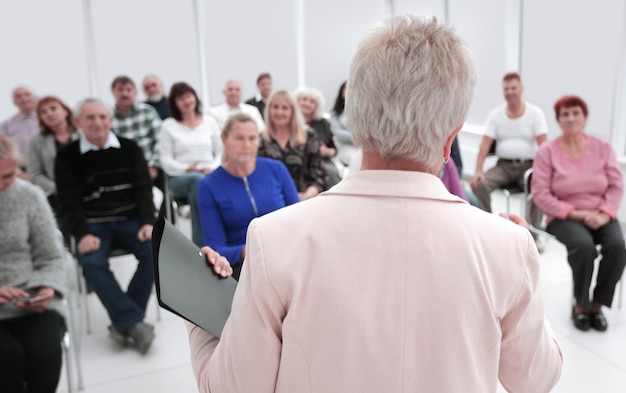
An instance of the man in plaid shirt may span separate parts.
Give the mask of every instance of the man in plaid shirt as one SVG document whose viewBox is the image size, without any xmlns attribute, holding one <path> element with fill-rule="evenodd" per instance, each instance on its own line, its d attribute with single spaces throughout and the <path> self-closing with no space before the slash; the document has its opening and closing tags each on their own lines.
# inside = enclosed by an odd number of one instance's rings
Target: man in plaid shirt
<svg viewBox="0 0 626 393">
<path fill-rule="evenodd" d="M 135 82 L 127 76 L 118 76 L 113 81 L 111 87 L 115 99 L 114 116 L 112 130 L 119 136 L 132 140 L 137 143 L 144 153 L 151 179 L 156 187 L 163 191 L 165 184 L 164 174 L 159 164 L 159 160 L 157 140 L 161 129 L 161 118 L 152 106 L 136 101 L 137 92 Z M 164 212 L 164 205 L 161 205 L 161 216 Z"/>
</svg>

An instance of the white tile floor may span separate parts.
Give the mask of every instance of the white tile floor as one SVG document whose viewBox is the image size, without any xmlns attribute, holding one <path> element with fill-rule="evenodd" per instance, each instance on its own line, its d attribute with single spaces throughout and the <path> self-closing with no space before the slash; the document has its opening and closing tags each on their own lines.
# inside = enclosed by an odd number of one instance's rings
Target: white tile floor
<svg viewBox="0 0 626 393">
<path fill-rule="evenodd" d="M 83 336 L 81 359 L 84 375 L 85 393 L 132 393 L 145 391 L 154 393 L 169 392 L 184 393 L 198 391 L 190 366 L 188 344 L 185 328 L 180 319 L 165 310 L 161 310 L 161 320 L 157 321 L 156 310 L 153 298 L 148 308 L 147 322 L 155 323 L 157 337 L 147 356 L 142 356 L 132 349 L 120 349 L 107 337 L 108 318 L 95 295 L 89 295 L 93 332 Z M 608 332 L 600 333 L 594 331 L 580 332 L 573 327 L 569 318 L 571 299 L 571 273 L 565 258 L 566 254 L 563 246 L 555 241 L 547 241 L 545 252 L 540 256 L 542 267 L 541 284 L 543 291 L 546 314 L 556 333 L 564 356 L 564 366 L 560 381 L 552 392 L 573 393 L 582 392 L 623 393 L 626 389 L 626 304 L 621 309 L 617 307 L 617 297 L 612 310 L 606 310 L 609 326 Z M 120 257 L 112 263 L 113 269 L 121 281 L 127 279 L 135 267 L 130 257 Z M 58 392 L 68 392 L 64 372 Z M 494 202 L 496 209 L 502 209 L 502 201 L 495 197 Z M 188 221 L 182 221 L 180 227 L 188 232 Z M 501 388 L 498 392 L 506 392 Z"/>
</svg>

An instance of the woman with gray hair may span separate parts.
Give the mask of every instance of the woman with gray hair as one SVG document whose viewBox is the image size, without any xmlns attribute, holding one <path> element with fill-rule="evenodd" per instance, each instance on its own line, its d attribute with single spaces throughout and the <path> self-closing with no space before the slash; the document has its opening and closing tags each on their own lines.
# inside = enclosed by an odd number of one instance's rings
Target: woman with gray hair
<svg viewBox="0 0 626 393">
<path fill-rule="evenodd" d="M 20 155 L 12 141 L 0 135 L 0 385 L 5 393 L 30 392 L 55 392 L 59 379 L 62 361 L 61 338 L 64 331 L 63 308 L 61 299 L 66 291 L 66 277 L 64 269 L 65 255 L 51 209 L 42 190 L 36 186 L 17 177 L 17 169 Z"/>
<path fill-rule="evenodd" d="M 283 162 L 257 156 L 259 141 L 257 125 L 250 115 L 242 113 L 230 115 L 226 121 L 221 137 L 224 148 L 225 160 L 222 165 L 209 175 L 200 181 L 198 188 L 198 202 L 199 214 L 205 245 L 209 246 L 227 258 L 233 269 L 233 277 L 238 279 L 245 257 L 246 232 L 248 225 L 253 218 L 258 217 L 299 201 L 296 188 Z"/>
<path fill-rule="evenodd" d="M 469 392 L 496 393 L 499 380 L 508 392 L 548 392 L 558 382 L 562 364 L 561 353 L 544 317 L 539 285 L 538 254 L 528 230 L 500 217 L 483 212 L 448 192 L 435 174 L 448 158 L 455 135 L 460 131 L 470 106 L 475 82 L 474 64 L 466 47 L 452 29 L 434 20 L 405 15 L 388 18 L 361 42 L 350 66 L 346 112 L 356 142 L 363 147 L 362 171 L 350 174 L 332 189 L 307 202 L 296 204 L 252 221 L 248 229 L 246 261 L 232 305 L 231 313 L 219 339 L 194 326 L 190 330 L 192 364 L 201 392 L 440 392 Z"/>
<path fill-rule="evenodd" d="M 332 160 L 338 154 L 338 150 L 329 123 L 323 116 L 324 99 L 321 92 L 315 88 L 303 86 L 299 88 L 294 92 L 299 106 L 305 121 L 309 127 L 313 130 L 315 135 L 320 140 L 320 152 L 323 162 L 323 167 L 328 177 L 326 185 L 326 190 L 339 182 L 341 178 L 338 168 Z"/>
</svg>

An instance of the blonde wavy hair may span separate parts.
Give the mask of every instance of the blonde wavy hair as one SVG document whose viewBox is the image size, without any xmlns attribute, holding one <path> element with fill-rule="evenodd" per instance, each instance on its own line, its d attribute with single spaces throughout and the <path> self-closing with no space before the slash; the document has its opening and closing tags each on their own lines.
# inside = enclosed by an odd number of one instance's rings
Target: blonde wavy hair
<svg viewBox="0 0 626 393">
<path fill-rule="evenodd" d="M 270 114 L 270 111 L 273 103 L 276 98 L 282 98 L 287 101 L 292 110 L 292 116 L 289 127 L 290 127 L 290 132 L 289 145 L 293 147 L 300 145 L 305 144 L 307 140 L 307 126 L 294 95 L 289 90 L 275 90 L 270 96 L 265 111 L 266 127 L 262 134 L 262 138 L 266 141 L 270 141 L 271 137 L 275 135 L 275 126 L 272 121 Z"/>
</svg>

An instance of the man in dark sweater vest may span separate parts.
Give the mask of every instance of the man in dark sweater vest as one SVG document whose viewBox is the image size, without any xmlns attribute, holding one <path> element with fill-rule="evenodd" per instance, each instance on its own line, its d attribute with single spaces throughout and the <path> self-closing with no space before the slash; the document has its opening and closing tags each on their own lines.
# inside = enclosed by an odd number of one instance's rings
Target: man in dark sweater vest
<svg viewBox="0 0 626 393">
<path fill-rule="evenodd" d="M 104 103 L 95 99 L 86 99 L 79 105 L 76 116 L 76 126 L 83 131 L 80 139 L 61 149 L 56 157 L 55 172 L 62 220 L 66 228 L 74 237 L 76 244 L 76 255 L 87 281 L 91 285 L 109 314 L 112 324 L 109 328 L 112 338 L 122 345 L 132 343 L 142 354 L 147 351 L 154 338 L 154 328 L 143 321 L 146 307 L 153 285 L 152 255 L 150 240 L 155 216 L 152 195 L 152 184 L 142 150 L 131 140 L 118 137 L 111 131 L 112 115 Z M 114 248 L 121 248 L 133 253 L 140 263 L 126 291 L 122 289 L 109 268 L 109 253 Z"/>
</svg>

